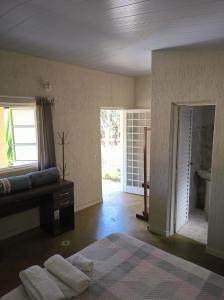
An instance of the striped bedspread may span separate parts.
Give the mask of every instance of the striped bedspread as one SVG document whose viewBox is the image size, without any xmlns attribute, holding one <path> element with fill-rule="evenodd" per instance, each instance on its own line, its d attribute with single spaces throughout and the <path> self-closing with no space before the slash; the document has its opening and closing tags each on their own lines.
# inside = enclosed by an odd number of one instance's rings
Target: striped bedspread
<svg viewBox="0 0 224 300">
<path fill-rule="evenodd" d="M 94 270 L 92 274 L 88 274 L 92 280 L 90 287 L 81 295 L 77 299 L 87 300 L 96 299 L 114 300 L 117 299 L 134 300 L 149 299 L 178 299 L 182 300 L 189 299 L 205 300 L 210 299 L 224 299 L 224 277 L 218 275 L 210 271 L 161 250 L 151 245 L 147 244 L 132 237 L 122 234 L 112 234 L 106 238 L 95 243 L 79 252 L 86 256 L 94 260 Z M 6 300 L 20 300 L 29 299 L 22 297 L 23 292 L 20 287 L 17 295 L 15 290 L 11 292 L 12 298 L 8 297 L 2 299 Z"/>
</svg>

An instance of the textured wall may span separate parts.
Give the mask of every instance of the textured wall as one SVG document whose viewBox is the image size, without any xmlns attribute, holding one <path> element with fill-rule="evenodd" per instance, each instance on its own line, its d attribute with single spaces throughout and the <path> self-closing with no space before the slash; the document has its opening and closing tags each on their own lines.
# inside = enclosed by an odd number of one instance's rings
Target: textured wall
<svg viewBox="0 0 224 300">
<path fill-rule="evenodd" d="M 98 203 L 102 201 L 101 186 L 100 127 L 99 111 L 100 107 L 115 107 L 134 108 L 134 80 L 133 78 L 91 70 L 71 65 L 59 63 L 14 53 L 0 51 L 0 95 L 21 96 L 27 96 L 31 97 L 45 94 L 41 85 L 41 81 L 49 80 L 52 86 L 51 96 L 56 97 L 54 113 L 55 134 L 59 130 L 69 130 L 69 144 L 66 148 L 66 158 L 68 166 L 68 171 L 70 174 L 68 178 L 74 181 L 75 189 L 75 206 L 76 210 Z M 60 163 L 61 155 L 60 148 L 57 144 L 57 159 Z M 19 222 L 17 217 L 16 222 Z"/>
<path fill-rule="evenodd" d="M 211 102 L 216 104 L 216 113 L 214 133 L 212 170 L 212 181 L 211 204 L 209 216 L 208 249 L 217 255 L 224 256 L 224 235 L 220 233 L 220 228 L 224 228 L 224 220 L 223 216 L 224 208 L 223 194 L 224 178 L 224 161 L 223 157 L 224 149 L 224 103 L 223 99 L 224 91 L 224 51 L 212 49 L 172 49 L 168 50 L 154 51 L 152 57 L 152 120 L 151 143 L 151 203 L 150 226 L 151 230 L 160 234 L 165 234 L 169 232 L 170 210 L 170 179 L 171 181 L 169 160 L 171 153 L 171 145 L 170 141 L 171 129 L 171 103 L 194 103 Z"/>
<path fill-rule="evenodd" d="M 135 78 L 135 107 L 138 108 L 151 108 L 151 75 L 147 75 L 145 76 L 140 76 Z"/>
</svg>

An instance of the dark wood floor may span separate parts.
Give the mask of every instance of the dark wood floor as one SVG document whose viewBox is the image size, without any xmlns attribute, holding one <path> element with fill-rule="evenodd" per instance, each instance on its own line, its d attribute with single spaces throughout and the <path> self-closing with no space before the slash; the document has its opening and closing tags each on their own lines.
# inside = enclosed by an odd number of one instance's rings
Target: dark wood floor
<svg viewBox="0 0 224 300">
<path fill-rule="evenodd" d="M 224 260 L 219 259 L 206 253 L 204 245 L 178 235 L 165 239 L 151 233 L 147 231 L 147 223 L 135 218 L 135 213 L 140 211 L 142 206 L 143 197 L 122 193 L 118 193 L 113 195 L 102 204 L 94 206 L 76 213 L 76 229 L 57 237 L 53 238 L 37 229 L 33 230 L 12 238 L 0 243 L 0 296 L 19 285 L 18 272 L 23 269 L 34 264 L 42 265 L 47 258 L 55 253 L 59 253 L 66 257 L 78 251 L 93 242 L 104 237 L 113 232 L 121 232 L 129 234 L 148 243 L 150 243 L 164 250 L 186 259 L 211 270 L 220 274 L 224 275 Z M 70 246 L 62 246 L 62 241 L 70 241 Z"/>
</svg>

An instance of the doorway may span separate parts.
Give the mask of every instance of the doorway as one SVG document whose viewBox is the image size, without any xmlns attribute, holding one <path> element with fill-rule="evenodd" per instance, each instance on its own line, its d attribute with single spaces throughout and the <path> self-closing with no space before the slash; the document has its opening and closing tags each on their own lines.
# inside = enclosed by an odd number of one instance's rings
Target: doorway
<svg viewBox="0 0 224 300">
<path fill-rule="evenodd" d="M 174 232 L 207 245 L 207 238 L 209 218 L 210 195 L 212 176 L 212 159 L 213 137 L 215 114 L 215 105 L 192 106 L 184 105 L 180 105 L 176 107 L 176 124 L 174 124 L 174 133 L 176 131 L 174 142 L 174 163 L 176 172 L 173 173 L 175 178 L 174 189 Z"/>
<path fill-rule="evenodd" d="M 117 192 L 123 191 L 123 110 L 113 109 L 100 109 L 100 119 L 101 141 L 101 154 L 102 188 L 103 198 L 106 199 L 110 195 Z"/>
</svg>

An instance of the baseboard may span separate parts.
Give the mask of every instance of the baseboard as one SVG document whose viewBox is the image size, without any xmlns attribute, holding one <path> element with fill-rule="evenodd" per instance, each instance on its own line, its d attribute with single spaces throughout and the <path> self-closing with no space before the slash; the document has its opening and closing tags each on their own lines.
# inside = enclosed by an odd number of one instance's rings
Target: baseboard
<svg viewBox="0 0 224 300">
<path fill-rule="evenodd" d="M 33 224 L 29 226 L 25 227 L 27 228 L 22 228 L 22 229 L 18 227 L 17 229 L 9 231 L 0 236 L 0 241 L 2 241 L 8 239 L 12 237 L 23 233 L 27 231 L 31 230 L 35 228 L 39 228 L 39 223 L 37 224 Z"/>
<path fill-rule="evenodd" d="M 217 250 L 207 246 L 206 248 L 206 252 L 214 256 L 219 257 L 219 258 L 224 259 L 224 252 L 222 251 Z"/>
<path fill-rule="evenodd" d="M 101 203 L 104 201 L 102 200 L 98 201 L 100 200 L 93 202 L 84 204 L 79 206 L 75 208 L 75 212 L 77 212 L 90 207 Z"/>
<path fill-rule="evenodd" d="M 150 225 L 149 227 L 149 231 L 153 233 L 164 237 L 168 237 L 170 235 L 169 232 L 169 231 L 156 228 L 150 228 Z"/>
</svg>

